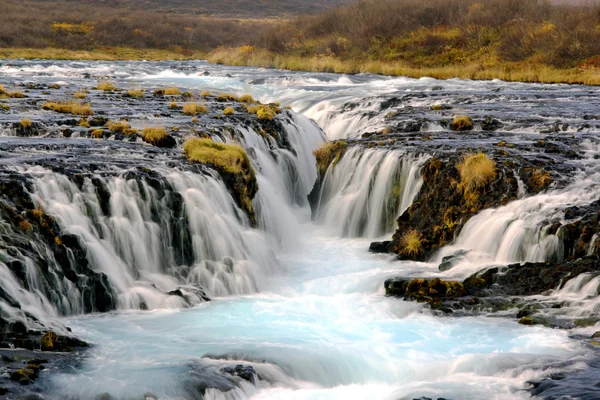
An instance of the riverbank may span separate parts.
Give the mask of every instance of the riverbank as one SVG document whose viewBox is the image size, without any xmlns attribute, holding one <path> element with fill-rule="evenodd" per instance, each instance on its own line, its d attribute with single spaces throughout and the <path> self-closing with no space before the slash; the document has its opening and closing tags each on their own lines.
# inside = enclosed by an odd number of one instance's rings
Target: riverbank
<svg viewBox="0 0 600 400">
<path fill-rule="evenodd" d="M 416 68 L 408 66 L 401 62 L 381 62 L 370 60 L 359 61 L 342 59 L 330 56 L 303 57 L 292 55 L 281 55 L 262 50 L 254 50 L 249 52 L 243 48 L 221 48 L 209 53 L 182 49 L 165 50 L 159 49 L 137 49 L 122 47 L 104 47 L 91 50 L 75 50 L 55 48 L 34 49 L 30 48 L 0 48 L 0 59 L 42 59 L 100 61 L 161 61 L 176 60 L 180 61 L 206 59 L 212 63 L 223 65 L 284 69 L 294 71 L 358 74 L 366 73 L 393 76 L 404 76 L 414 78 L 428 77 L 445 80 L 450 79 L 492 80 L 497 79 L 509 82 L 600 85 L 600 70 L 593 68 L 571 68 L 559 69 L 529 62 L 488 65 L 478 62 L 451 65 L 440 67 Z"/>
</svg>

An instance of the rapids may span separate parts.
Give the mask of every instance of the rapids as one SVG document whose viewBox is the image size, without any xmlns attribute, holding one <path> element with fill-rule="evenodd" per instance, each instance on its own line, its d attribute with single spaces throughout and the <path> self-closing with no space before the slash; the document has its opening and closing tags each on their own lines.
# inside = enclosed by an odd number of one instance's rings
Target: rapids
<svg viewBox="0 0 600 400">
<path fill-rule="evenodd" d="M 590 357 L 585 347 L 566 330 L 522 326 L 512 320 L 489 316 L 440 317 L 418 304 L 384 297 L 383 282 L 391 276 L 463 276 L 488 264 L 561 258 L 559 236 L 544 236 L 544 228 L 565 206 L 598 198 L 597 142 L 588 141 L 585 150 L 589 156 L 564 188 L 524 198 L 497 209 L 485 210 L 469 222 L 457 240 L 430 263 L 403 262 L 367 253 L 370 239 L 386 239 L 393 233 L 396 218 L 412 204 L 422 184 L 421 168 L 431 155 L 421 151 L 353 148 L 324 177 L 312 217 L 307 198 L 318 175 L 312 153 L 326 139 L 357 138 L 385 127 L 391 113 L 404 113 L 410 121 L 423 117 L 418 107 L 448 104 L 474 116 L 493 115 L 510 135 L 527 137 L 558 125 L 566 132 L 596 134 L 599 127 L 587 121 L 600 104 L 598 89 L 577 86 L 398 78 L 304 73 L 211 65 L 204 62 L 98 62 L 6 61 L 0 64 L 0 79 L 7 84 L 59 84 L 71 90 L 92 80 L 108 79 L 124 87 L 151 89 L 173 85 L 186 90 L 247 93 L 262 101 L 280 101 L 296 112 L 286 112 L 285 135 L 291 146 L 280 146 L 241 124 L 234 127 L 257 172 L 259 191 L 254 200 L 258 226 L 253 228 L 216 173 L 190 169 L 175 162 L 171 151 L 149 154 L 130 144 L 99 145 L 76 137 L 57 144 L 53 138 L 19 139 L 9 127 L 1 129 L 2 163 L 11 173 L 21 174 L 31 181 L 30 194 L 34 203 L 56 219 L 62 230 L 81 239 L 92 269 L 106 275 L 116 297 L 116 311 L 85 314 L 84 292 L 64 282 L 49 291 L 35 272 L 40 268 L 29 255 L 30 290 L 19 286 L 6 265 L 10 257 L 0 252 L 0 283 L 39 321 L 62 323 L 94 346 L 83 354 L 75 368 L 59 369 L 39 379 L 40 388 L 49 399 L 410 399 L 424 397 L 468 400 L 531 399 L 529 382 L 557 372 L 586 371 Z M 552 294 L 553 299 L 571 301 L 571 314 L 596 310 L 598 279 L 584 275 Z M 37 165 L 56 160 L 95 165 L 81 185 L 70 175 Z M 459 249 L 472 250 L 467 261 L 444 274 L 438 272 L 439 259 Z M 240 364 L 253 367 L 253 379 L 224 378 L 222 369 Z M 150 110 L 130 109 L 131 125 L 156 118 Z M 43 115 L 30 111 L 24 115 L 8 115 L 5 119 L 42 121 Z M 0 304 L 1 311 L 16 319 L 23 315 L 15 306 Z M 110 195 L 110 202 L 104 205 L 93 188 L 102 186 Z M 422 130 L 441 131 L 441 122 L 434 117 Z M 133 173 L 139 166 L 153 170 L 152 177 Z M 114 111 L 108 101 L 98 100 L 108 116 Z M 181 297 L 167 294 L 179 289 Z"/>
</svg>

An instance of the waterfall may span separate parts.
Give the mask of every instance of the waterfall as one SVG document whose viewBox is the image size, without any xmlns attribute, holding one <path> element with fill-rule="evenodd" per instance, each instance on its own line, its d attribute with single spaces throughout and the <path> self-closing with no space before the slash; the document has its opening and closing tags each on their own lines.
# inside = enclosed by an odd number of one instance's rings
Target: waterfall
<svg viewBox="0 0 600 400">
<path fill-rule="evenodd" d="M 408 208 L 418 193 L 422 185 L 421 168 L 429 157 L 425 155 L 417 155 L 396 150 L 380 149 L 364 149 L 357 146 L 348 150 L 339 162 L 330 165 L 324 177 L 319 196 L 316 220 L 334 231 L 336 235 L 355 237 L 361 236 L 375 238 L 392 231 L 398 216 Z"/>
<path fill-rule="evenodd" d="M 176 153 L 149 162 L 138 154 L 139 148 L 122 148 L 118 154 L 119 164 L 87 168 L 86 163 L 81 163 L 81 173 L 68 173 L 40 166 L 6 166 L 29 182 L 28 193 L 36 207 L 55 219 L 63 235 L 72 235 L 85 251 L 89 268 L 115 297 L 114 306 L 123 309 L 183 308 L 200 303 L 207 297 L 249 294 L 260 291 L 267 277 L 281 271 L 277 254 L 282 246 L 292 246 L 299 223 L 310 215 L 306 198 L 312 187 L 317 174 L 312 151 L 325 140 L 322 131 L 308 119 L 285 112 L 279 126 L 277 140 L 269 135 L 261 135 L 248 127 L 237 126 L 215 135 L 213 139 L 238 143 L 246 149 L 257 176 L 259 190 L 253 201 L 259 227 L 251 227 L 248 217 L 237 205 L 216 171 L 196 165 L 170 160 Z M 0 254 L 0 288 L 15 303 L 0 302 L 0 308 L 12 319 L 26 319 L 26 311 L 42 322 L 49 317 L 96 311 L 96 307 L 89 305 L 91 285 L 83 276 L 77 283 L 66 278 L 66 266 L 53 258 L 52 251 L 40 241 L 31 243 L 37 256 Z M 7 265 L 16 258 L 26 266 L 26 279 L 19 279 Z M 36 259 L 46 260 L 50 272 L 41 277 Z M 1 221 L 4 231 L 10 229 L 10 225 Z"/>
<path fill-rule="evenodd" d="M 480 270 L 482 264 L 504 264 L 520 262 L 529 262 L 562 261 L 565 257 L 560 228 L 554 235 L 550 231 L 551 225 L 556 222 L 565 223 L 564 210 L 569 207 L 586 206 L 600 197 L 600 164 L 596 156 L 600 153 L 600 144 L 588 140 L 583 142 L 583 149 L 587 155 L 580 165 L 580 170 L 574 175 L 570 184 L 565 187 L 516 200 L 504 206 L 485 210 L 470 219 L 465 225 L 454 243 L 440 250 L 433 258 L 433 262 L 440 263 L 443 257 L 454 254 L 459 250 L 469 250 L 463 262 L 451 269 L 451 274 L 466 275 Z"/>
</svg>

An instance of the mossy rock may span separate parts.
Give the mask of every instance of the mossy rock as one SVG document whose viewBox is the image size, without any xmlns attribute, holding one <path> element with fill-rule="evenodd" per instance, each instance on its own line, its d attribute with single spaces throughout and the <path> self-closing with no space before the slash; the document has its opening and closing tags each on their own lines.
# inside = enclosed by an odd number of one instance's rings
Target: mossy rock
<svg viewBox="0 0 600 400">
<path fill-rule="evenodd" d="M 42 338 L 40 344 L 41 342 L 41 350 L 44 351 L 54 351 L 57 346 L 58 342 L 58 336 L 52 331 L 47 331 Z"/>
</svg>

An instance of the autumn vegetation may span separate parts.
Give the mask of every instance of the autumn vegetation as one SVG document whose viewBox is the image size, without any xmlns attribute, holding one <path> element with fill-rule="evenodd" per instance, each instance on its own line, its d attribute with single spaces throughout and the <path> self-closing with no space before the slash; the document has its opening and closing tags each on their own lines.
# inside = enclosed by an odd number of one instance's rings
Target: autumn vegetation
<svg viewBox="0 0 600 400">
<path fill-rule="evenodd" d="M 498 78 L 506 80 L 600 84 L 600 5 L 596 2 L 528 0 L 360 0 L 341 7 L 330 8 L 348 1 L 303 2 L 280 0 L 268 3 L 272 9 L 287 6 L 291 12 L 267 13 L 265 4 L 257 2 L 230 1 L 229 13 L 214 12 L 215 2 L 201 1 L 193 4 L 183 0 L 106 0 L 101 3 L 82 0 L 65 1 L 19 0 L 3 0 L 3 11 L 0 15 L 0 57 L 115 59 L 163 59 L 206 58 L 217 63 L 343 73 L 365 72 L 420 77 L 491 79 Z M 290 14 L 308 11 L 304 9 L 307 4 L 320 5 L 321 12 L 296 16 Z"/>
</svg>

